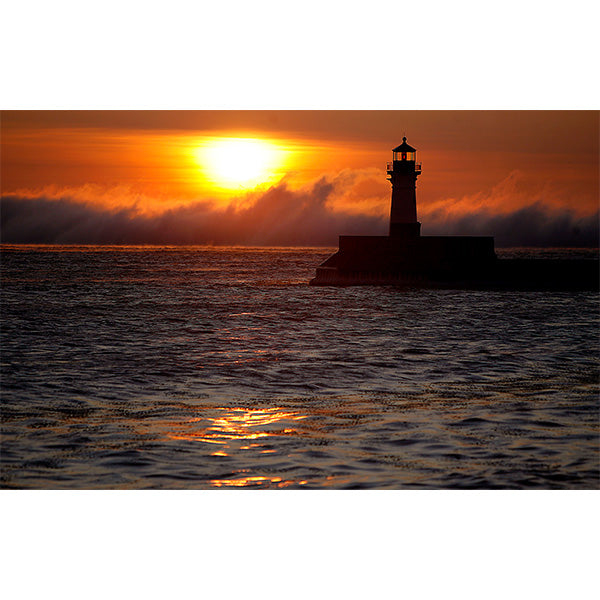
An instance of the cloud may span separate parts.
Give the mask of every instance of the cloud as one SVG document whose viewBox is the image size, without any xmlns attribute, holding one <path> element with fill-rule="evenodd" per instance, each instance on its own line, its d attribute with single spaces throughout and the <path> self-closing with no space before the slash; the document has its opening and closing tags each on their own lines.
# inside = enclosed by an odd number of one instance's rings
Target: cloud
<svg viewBox="0 0 600 600">
<path fill-rule="evenodd" d="M 506 214 L 495 215 L 486 211 L 479 213 L 444 219 L 434 220 L 424 223 L 422 231 L 423 235 L 473 235 L 494 236 L 496 247 L 599 247 L 599 212 L 586 216 L 578 216 L 570 210 L 552 209 L 539 204 L 534 204 Z"/>
<path fill-rule="evenodd" d="M 300 189 L 292 189 L 285 181 L 267 190 L 252 193 L 240 201 L 224 207 L 207 200 L 200 200 L 181 205 L 167 203 L 162 211 L 155 210 L 162 201 L 150 198 L 155 209 L 151 212 L 141 210 L 150 199 L 144 198 L 129 202 L 123 189 L 102 192 L 102 198 L 113 197 L 110 202 L 98 201 L 90 187 L 51 193 L 6 194 L 2 197 L 0 207 L 2 243 L 123 244 L 208 244 L 336 246 L 338 235 L 386 235 L 388 227 L 389 189 L 385 200 L 385 190 L 373 182 L 373 173 L 367 172 L 344 171 L 334 176 L 323 177 Z M 497 246 L 580 246 L 597 247 L 599 235 L 598 214 L 579 215 L 568 209 L 546 204 L 537 198 L 528 202 L 521 197 L 521 209 L 501 211 L 499 198 L 505 198 L 512 185 L 511 181 L 501 187 L 498 197 L 486 204 L 484 195 L 458 202 L 436 203 L 419 212 L 424 235 L 493 235 Z"/>
<path fill-rule="evenodd" d="M 550 247 L 554 246 L 573 247 L 597 247 L 599 243 L 599 212 L 585 214 L 568 207 L 556 188 L 548 184 L 542 187 L 533 187 L 522 172 L 515 170 L 491 189 L 458 199 L 441 199 L 419 210 L 419 218 L 423 223 L 423 235 L 479 235 L 494 236 L 497 247 Z"/>
<path fill-rule="evenodd" d="M 332 210 L 326 202 L 333 197 L 335 182 L 322 178 L 302 190 L 292 190 L 284 183 L 251 196 L 238 205 L 234 204 L 221 208 L 208 201 L 199 201 L 167 209 L 157 214 L 140 213 L 135 205 L 128 208 L 109 208 L 72 195 L 62 197 L 6 195 L 1 198 L 1 239 L 3 243 L 184 244 L 314 245 L 336 245 L 339 233 L 378 235 L 386 233 L 386 221 L 380 216 L 353 214 Z M 112 206 L 122 206 L 116 202 Z"/>
</svg>

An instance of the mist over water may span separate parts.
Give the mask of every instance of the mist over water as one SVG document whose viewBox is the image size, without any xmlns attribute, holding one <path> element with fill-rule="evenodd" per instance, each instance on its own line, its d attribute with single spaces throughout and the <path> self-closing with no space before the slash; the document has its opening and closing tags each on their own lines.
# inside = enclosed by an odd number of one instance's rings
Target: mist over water
<svg viewBox="0 0 600 600">
<path fill-rule="evenodd" d="M 216 208 L 208 201 L 199 201 L 166 210 L 157 214 L 141 214 L 137 212 L 135 195 L 123 195 L 117 191 L 104 195 L 121 201 L 121 207 L 112 209 L 100 206 L 103 195 L 86 191 L 85 196 L 68 194 L 55 198 L 42 195 L 27 197 L 14 194 L 0 196 L 0 237 L 5 243 L 18 244 L 201 244 L 261 246 L 270 245 L 316 246 L 337 245 L 339 232 L 349 235 L 387 235 L 389 227 L 389 209 L 377 214 L 338 210 L 334 205 L 340 194 L 354 196 L 353 180 L 360 181 L 360 176 L 345 173 L 332 180 L 321 178 L 305 189 L 292 191 L 284 182 L 252 197 L 251 205 Z M 532 246 L 539 247 L 560 247 L 579 246 L 597 248 L 600 240 L 598 211 L 579 216 L 567 208 L 553 208 L 540 201 L 523 197 L 523 205 L 514 211 L 504 212 L 489 206 L 467 210 L 449 212 L 446 207 L 419 212 L 425 235 L 494 235 L 498 247 Z M 492 196 L 493 203 L 502 206 L 504 196 Z"/>
<path fill-rule="evenodd" d="M 2 409 L 1 486 L 20 488 L 210 488 L 218 487 L 320 488 L 599 488 L 599 304 L 595 292 L 491 292 L 363 287 L 336 288 L 308 287 L 316 266 L 333 251 L 328 249 L 172 247 L 4 247 L 2 254 Z M 545 250 L 537 256 L 597 256 L 597 250 Z M 498 251 L 508 256 L 532 256 L 533 250 Z"/>
</svg>

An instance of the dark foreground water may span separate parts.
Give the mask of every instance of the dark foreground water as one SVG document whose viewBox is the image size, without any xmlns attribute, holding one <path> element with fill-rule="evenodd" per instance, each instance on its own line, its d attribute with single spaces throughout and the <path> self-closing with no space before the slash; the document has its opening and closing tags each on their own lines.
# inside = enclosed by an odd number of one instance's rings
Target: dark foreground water
<svg viewBox="0 0 600 600">
<path fill-rule="evenodd" d="M 491 292 L 378 288 L 313 288 L 306 285 L 315 268 L 331 251 L 322 249 L 4 247 L 2 254 L 2 405 L 1 486 L 17 488 L 211 488 L 215 487 L 326 488 L 599 488 L 599 306 L 597 293 Z"/>
</svg>

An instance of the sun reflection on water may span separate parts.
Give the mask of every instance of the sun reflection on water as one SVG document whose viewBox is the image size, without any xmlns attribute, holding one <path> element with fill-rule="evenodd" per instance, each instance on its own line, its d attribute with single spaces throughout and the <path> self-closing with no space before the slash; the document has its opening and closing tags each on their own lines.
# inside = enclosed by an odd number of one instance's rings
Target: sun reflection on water
<svg viewBox="0 0 600 600">
<path fill-rule="evenodd" d="M 296 433 L 295 429 L 289 427 L 281 428 L 270 427 L 284 421 L 294 421 L 306 418 L 306 416 L 293 411 L 286 411 L 278 407 L 256 410 L 239 408 L 219 409 L 219 415 L 215 417 L 206 416 L 192 418 L 184 423 L 185 428 L 179 427 L 177 431 L 167 432 L 169 439 L 203 442 L 223 446 L 212 454 L 216 456 L 228 456 L 227 450 L 235 444 L 235 450 L 247 450 L 261 446 L 261 444 L 248 444 L 240 445 L 236 443 L 279 435 L 288 435 Z M 266 448 L 266 452 L 272 451 Z"/>
<path fill-rule="evenodd" d="M 345 398 L 343 403 L 337 402 L 330 406 L 316 408 L 309 406 L 299 409 L 279 406 L 256 408 L 218 406 L 214 404 L 185 405 L 176 419 L 159 416 L 135 421 L 132 426 L 138 434 L 151 436 L 155 439 L 171 440 L 170 447 L 177 452 L 193 453 L 196 459 L 188 465 L 186 475 L 199 485 L 217 488 L 313 488 L 317 479 L 319 486 L 336 487 L 348 485 L 351 481 L 344 463 L 345 458 L 322 450 L 323 442 L 331 432 L 323 423 L 335 424 L 336 436 L 341 440 L 357 430 L 357 425 L 370 420 L 373 410 L 372 404 L 357 403 Z M 337 472 L 324 478 L 322 474 L 315 474 L 313 466 L 321 460 L 336 464 Z M 360 444 L 359 448 L 348 447 L 344 456 L 361 460 L 367 455 Z"/>
<path fill-rule="evenodd" d="M 305 480 L 298 481 L 288 480 L 284 480 L 280 477 L 249 476 L 235 479 L 221 479 L 211 480 L 211 484 L 216 487 L 269 487 L 272 485 L 278 488 L 284 488 L 293 485 L 304 485 L 308 482 Z"/>
<path fill-rule="evenodd" d="M 288 423 L 304 419 L 308 416 L 277 407 L 258 410 L 241 408 L 212 408 L 207 410 L 204 416 L 192 418 L 171 427 L 166 436 L 170 439 L 204 443 L 217 446 L 210 456 L 217 458 L 226 458 L 238 452 L 255 451 L 262 455 L 278 453 L 275 449 L 262 443 L 263 440 L 276 436 L 298 435 L 297 430 Z M 274 476 L 245 475 L 246 469 L 238 471 L 228 478 L 210 480 L 210 484 L 215 487 L 269 487 L 284 488 L 293 485 L 306 485 L 306 481 L 289 480 Z"/>
</svg>

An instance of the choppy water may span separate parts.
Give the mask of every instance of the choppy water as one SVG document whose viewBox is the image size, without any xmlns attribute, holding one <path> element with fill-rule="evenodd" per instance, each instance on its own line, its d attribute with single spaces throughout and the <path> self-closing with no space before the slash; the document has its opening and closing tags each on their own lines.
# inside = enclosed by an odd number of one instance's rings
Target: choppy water
<svg viewBox="0 0 600 600">
<path fill-rule="evenodd" d="M 199 488 L 226 487 L 315 488 L 599 488 L 599 306 L 597 293 L 490 292 L 362 287 L 340 288 L 308 287 L 315 268 L 332 251 L 324 249 L 5 247 L 2 253 L 2 411 L 1 486 L 23 488 Z"/>
</svg>

